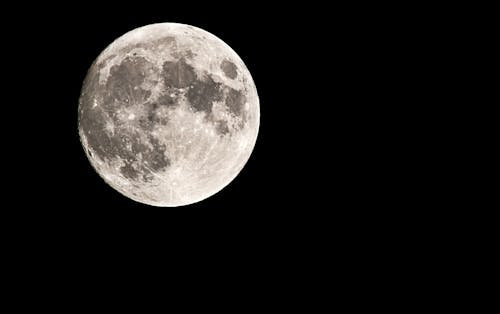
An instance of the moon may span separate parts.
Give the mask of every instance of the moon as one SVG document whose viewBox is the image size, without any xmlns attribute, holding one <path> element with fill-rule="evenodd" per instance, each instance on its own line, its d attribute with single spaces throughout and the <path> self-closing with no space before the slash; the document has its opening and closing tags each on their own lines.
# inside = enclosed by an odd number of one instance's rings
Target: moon
<svg viewBox="0 0 500 314">
<path fill-rule="evenodd" d="M 260 108 L 256 87 L 248 69 L 238 55 L 223 41 L 206 31 L 189 25 L 173 23 L 160 23 L 137 28 L 118 38 L 101 53 L 90 67 L 84 81 L 79 101 L 78 114 L 78 129 L 81 142 L 88 159 L 93 167 L 106 183 L 125 196 L 140 203 L 163 207 L 183 206 L 201 201 L 220 191 L 238 175 L 248 160 L 256 143 L 260 120 Z"/>
</svg>

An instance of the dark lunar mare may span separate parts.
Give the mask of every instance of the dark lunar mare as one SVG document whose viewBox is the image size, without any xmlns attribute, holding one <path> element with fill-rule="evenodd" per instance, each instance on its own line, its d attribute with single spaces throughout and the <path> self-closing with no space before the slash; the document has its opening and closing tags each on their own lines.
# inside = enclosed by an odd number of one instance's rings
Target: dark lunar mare
<svg viewBox="0 0 500 314">
<path fill-rule="evenodd" d="M 246 96 L 240 91 L 235 89 L 229 88 L 228 89 L 226 97 L 226 104 L 230 112 L 234 114 L 236 116 L 241 116 L 243 107 L 246 101 Z"/>
<path fill-rule="evenodd" d="M 163 67 L 163 75 L 164 81 L 167 87 L 184 88 L 189 86 L 196 80 L 196 75 L 192 66 L 187 63 L 184 59 L 180 59 L 178 62 L 168 61 L 164 62 Z"/>
<path fill-rule="evenodd" d="M 104 87 L 99 84 L 99 73 L 94 64 L 85 79 L 80 100 L 79 123 L 90 147 L 100 159 L 107 161 L 119 159 L 125 164 L 119 169 L 124 177 L 132 179 L 142 178 L 142 180 L 148 181 L 153 179 L 151 172 L 161 171 L 170 165 L 170 160 L 165 156 L 166 146 L 160 143 L 153 136 L 148 136 L 145 142 L 141 138 L 140 134 L 120 121 L 116 115 L 117 109 L 121 106 L 141 106 L 148 99 L 150 92 L 140 88 L 140 84 L 144 81 L 151 66 L 144 58 L 138 57 L 126 57 L 121 64 L 113 66 L 110 71 L 110 76 Z M 106 123 L 111 119 L 116 130 L 112 134 L 106 130 Z M 158 118 L 153 115 L 147 119 L 151 123 L 162 122 L 154 120 Z M 101 105 L 93 107 L 95 98 Z M 151 103 L 152 112 L 158 104 Z M 137 163 L 139 155 L 142 155 L 142 161 Z"/>
<path fill-rule="evenodd" d="M 196 75 L 194 68 L 187 62 L 185 58 L 182 58 L 176 61 L 167 61 L 163 63 L 162 75 L 164 79 L 166 92 L 165 95 L 175 91 L 175 90 L 187 88 L 189 90 L 185 94 L 188 101 L 192 109 L 196 112 L 205 112 L 208 116 L 212 110 L 213 102 L 222 100 L 223 95 L 222 90 L 222 84 L 215 82 L 210 75 L 206 75 L 203 79 L 199 79 Z M 166 96 L 163 96 L 161 103 L 172 104 L 173 101 Z"/>
<path fill-rule="evenodd" d="M 223 60 L 220 67 L 226 76 L 231 79 L 235 79 L 237 76 L 237 69 L 236 65 L 228 60 Z"/>
<path fill-rule="evenodd" d="M 225 101 L 229 111 L 236 116 L 244 118 L 242 109 L 246 100 L 245 95 L 240 91 L 215 81 L 209 73 L 204 73 L 202 78 L 197 77 L 195 70 L 187 61 L 185 57 L 175 61 L 167 61 L 163 63 L 162 74 L 165 84 L 164 89 L 167 91 L 159 98 L 159 103 L 169 106 L 177 104 L 176 100 L 169 96 L 171 93 L 175 93 L 180 89 L 187 89 L 185 96 L 194 112 L 204 112 L 208 118 L 212 112 L 213 103 L 217 101 Z M 226 60 L 220 65 L 228 77 L 236 78 L 236 65 Z M 228 133 L 227 123 L 216 122 L 220 125 L 216 128 L 223 134 Z"/>
<path fill-rule="evenodd" d="M 109 77 L 106 83 L 105 89 L 106 91 L 103 98 L 104 103 L 111 109 L 121 106 L 130 106 L 144 102 L 150 97 L 151 92 L 140 87 L 140 86 L 145 80 L 147 76 L 152 70 L 152 65 L 144 57 L 126 57 L 120 64 L 111 66 Z"/>
<path fill-rule="evenodd" d="M 218 83 L 213 80 L 211 76 L 207 75 L 204 79 L 199 80 L 195 80 L 191 86 L 186 95 L 192 109 L 196 112 L 204 112 L 208 115 L 212 112 L 213 102 L 217 101 L 221 101 L 223 98 L 222 84 Z"/>
</svg>

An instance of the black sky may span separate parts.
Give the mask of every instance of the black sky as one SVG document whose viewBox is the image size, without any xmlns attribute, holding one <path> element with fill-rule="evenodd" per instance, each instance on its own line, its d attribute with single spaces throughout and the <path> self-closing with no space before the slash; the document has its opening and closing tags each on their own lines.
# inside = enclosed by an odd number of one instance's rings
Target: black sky
<svg viewBox="0 0 500 314">
<path fill-rule="evenodd" d="M 14 160 L 22 165 L 12 184 L 13 194 L 20 194 L 29 212 L 48 208 L 90 221 L 98 217 L 107 220 L 125 215 L 129 218 L 177 215 L 200 215 L 212 221 L 240 221 L 248 224 L 315 219 L 329 213 L 333 208 L 366 201 L 356 196 L 359 188 L 373 183 L 362 179 L 369 148 L 358 149 L 370 135 L 360 137 L 359 120 L 369 120 L 371 114 L 362 101 L 374 91 L 367 89 L 358 90 L 359 81 L 366 79 L 367 50 L 376 47 L 377 42 L 372 42 L 366 24 L 359 24 L 358 11 L 351 9 L 287 4 L 279 7 L 257 5 L 244 9 L 213 5 L 204 7 L 174 6 L 165 4 L 154 8 L 122 6 L 118 9 L 73 5 L 33 8 L 29 15 L 24 15 L 25 25 L 10 29 L 5 35 L 12 48 L 6 51 L 15 61 L 8 65 L 13 71 L 10 93 L 15 104 L 6 124 L 14 135 L 6 139 L 17 153 Z M 174 209 L 159 209 L 131 201 L 106 185 L 89 164 L 79 142 L 77 124 L 77 109 L 80 90 L 88 68 L 103 49 L 114 40 L 134 28 L 157 22 L 177 22 L 197 26 L 221 38 L 238 53 L 252 74 L 260 98 L 261 120 L 259 136 L 252 156 L 238 177 L 221 192 L 200 203 Z"/>
<path fill-rule="evenodd" d="M 52 308 L 94 306 L 94 302 L 115 301 L 112 293 L 126 289 L 134 298 L 126 298 L 126 307 L 134 302 L 138 288 L 148 294 L 148 300 L 170 300 L 169 289 L 191 298 L 182 306 L 200 303 L 190 290 L 219 293 L 210 301 L 249 307 L 282 309 L 287 306 L 310 313 L 313 307 L 338 309 L 338 298 L 349 306 L 391 306 L 424 304 L 430 288 L 442 290 L 431 295 L 441 296 L 445 280 L 460 288 L 461 261 L 468 252 L 463 246 L 479 244 L 469 223 L 452 221 L 461 205 L 451 206 L 447 188 L 441 169 L 457 158 L 438 155 L 456 129 L 446 127 L 450 110 L 440 116 L 439 107 L 450 95 L 434 96 L 447 82 L 434 71 L 455 54 L 455 50 L 440 53 L 440 44 L 455 31 L 455 25 L 442 18 L 450 16 L 467 20 L 467 14 L 453 14 L 454 2 L 437 11 L 437 4 L 354 2 L 341 4 L 325 1 L 233 1 L 228 4 L 217 1 L 123 1 L 115 4 L 66 1 L 52 4 L 41 2 L 4 3 L 0 14 L 2 51 L 0 67 L 3 94 L 1 108 L 2 202 L 0 206 L 0 225 L 5 303 L 20 308 L 27 306 Z M 134 202 L 105 184 L 88 162 L 78 138 L 77 113 L 79 95 L 87 70 L 101 51 L 115 39 L 134 28 L 157 22 L 175 22 L 195 25 L 219 37 L 236 51 L 251 72 L 260 98 L 261 119 L 259 136 L 252 156 L 237 178 L 220 192 L 202 202 L 179 208 L 157 208 Z M 447 133 L 436 138 L 432 123 L 442 124 Z M 461 70 L 462 60 L 452 60 L 453 75 Z M 432 23 L 433 15 L 445 25 L 440 33 Z M 462 164 L 453 168 L 452 180 L 462 175 Z M 469 218 L 478 206 L 466 206 Z M 456 247 L 449 260 L 441 258 Z M 456 122 L 468 125 L 467 118 Z"/>
<path fill-rule="evenodd" d="M 253 154 L 243 171 L 227 188 L 204 202 L 191 206 L 190 210 L 208 210 L 216 208 L 226 211 L 258 211 L 270 206 L 289 203 L 288 197 L 300 198 L 306 184 L 302 178 L 311 166 L 309 156 L 307 161 L 299 156 L 317 154 L 310 147 L 318 134 L 312 137 L 310 133 L 315 115 L 321 114 L 314 108 L 329 106 L 311 101 L 321 92 L 322 78 L 314 76 L 317 66 L 326 69 L 327 64 L 317 64 L 324 52 L 323 43 L 315 41 L 317 31 L 314 24 L 303 24 L 297 19 L 289 19 L 285 10 L 279 17 L 267 9 L 237 12 L 221 8 L 190 10 L 183 8 L 129 9 L 125 8 L 112 12 L 68 6 L 50 9 L 44 6 L 42 13 L 30 15 L 27 19 L 29 26 L 7 35 L 15 49 L 6 52 L 23 61 L 14 78 L 24 83 L 12 86 L 23 96 L 22 105 L 14 110 L 23 114 L 24 123 L 13 120 L 14 125 L 25 126 L 16 133 L 27 141 L 12 141 L 23 152 L 18 160 L 29 164 L 29 172 L 43 183 L 32 188 L 38 206 L 75 207 L 91 210 L 153 209 L 129 200 L 106 185 L 90 166 L 79 142 L 77 124 L 77 109 L 80 90 L 88 68 L 103 49 L 114 40 L 130 30 L 148 24 L 162 22 L 175 22 L 193 25 L 209 31 L 222 39 L 236 51 L 245 62 L 255 80 L 261 103 L 261 125 L 259 137 Z"/>
</svg>

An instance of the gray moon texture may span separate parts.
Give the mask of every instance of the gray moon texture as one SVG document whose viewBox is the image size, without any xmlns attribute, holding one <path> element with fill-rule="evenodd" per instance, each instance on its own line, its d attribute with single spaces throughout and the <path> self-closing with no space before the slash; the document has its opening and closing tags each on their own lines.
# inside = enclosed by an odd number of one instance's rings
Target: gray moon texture
<svg viewBox="0 0 500 314">
<path fill-rule="evenodd" d="M 91 66 L 84 81 L 79 101 L 78 116 L 78 126 L 81 143 L 92 166 L 108 185 L 127 197 L 141 203 L 164 207 L 175 207 L 194 203 L 210 197 L 224 188 L 239 174 L 251 155 L 258 135 L 260 116 L 259 101 L 256 88 L 248 69 L 238 55 L 222 40 L 199 28 L 183 24 L 171 23 L 160 23 L 137 28 L 118 38 L 101 53 Z"/>
</svg>

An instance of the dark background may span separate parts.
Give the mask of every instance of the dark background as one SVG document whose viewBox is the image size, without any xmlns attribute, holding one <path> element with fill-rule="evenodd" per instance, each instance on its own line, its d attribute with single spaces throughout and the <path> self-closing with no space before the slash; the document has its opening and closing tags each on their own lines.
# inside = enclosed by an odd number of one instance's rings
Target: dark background
<svg viewBox="0 0 500 314">
<path fill-rule="evenodd" d="M 189 274 L 216 275 L 210 267 L 242 268 L 247 278 L 262 278 L 261 267 L 269 267 L 284 275 L 281 263 L 273 258 L 292 251 L 299 255 L 288 257 L 290 262 L 312 254 L 329 255 L 324 242 L 346 225 L 346 215 L 363 217 L 355 204 L 360 198 L 353 186 L 357 179 L 352 170 L 353 155 L 347 146 L 357 130 L 349 125 L 344 93 L 350 94 L 346 77 L 341 72 L 351 51 L 345 44 L 344 24 L 318 18 L 322 8 L 253 6 L 228 8 L 214 4 L 205 8 L 191 6 L 177 7 L 166 3 L 162 6 L 122 6 L 113 9 L 69 4 L 27 6 L 28 12 L 5 11 L 25 23 L 6 23 L 4 37 L 6 43 L 4 65 L 9 73 L 8 85 L 3 87 L 9 100 L 3 115 L 4 138 L 7 192 L 1 222 L 15 264 L 25 269 L 24 273 L 35 277 L 50 274 L 40 268 L 66 270 L 84 282 L 102 272 L 114 274 L 120 282 L 129 278 L 118 274 L 123 264 L 134 262 L 161 266 L 171 262 L 190 268 Z M 78 100 L 85 75 L 95 58 L 114 40 L 132 29 L 156 22 L 177 22 L 197 26 L 219 37 L 235 50 L 246 64 L 255 82 L 260 100 L 261 117 L 259 134 L 255 148 L 248 162 L 236 179 L 218 193 L 199 203 L 175 208 L 158 208 L 132 201 L 107 185 L 92 168 L 79 141 L 77 121 Z M 148 273 L 150 267 L 142 265 L 140 270 Z M 255 265 L 249 269 L 244 263 Z"/>
<path fill-rule="evenodd" d="M 447 86 L 449 75 L 461 79 L 464 58 L 452 58 L 468 44 L 461 41 L 469 26 L 457 32 L 456 23 L 445 18 L 469 21 L 467 13 L 454 14 L 454 2 L 440 11 L 437 5 L 358 3 L 347 5 L 320 4 L 313 2 L 209 2 L 202 6 L 195 2 L 122 2 L 106 8 L 102 3 L 5 4 L 1 10 L 2 74 L 1 134 L 2 154 L 2 201 L 0 211 L 1 250 L 4 272 L 5 300 L 21 299 L 14 306 L 63 306 L 64 301 L 79 306 L 110 300 L 118 285 L 130 291 L 156 289 L 148 299 L 169 299 L 168 287 L 183 295 L 194 290 L 219 293 L 211 302 L 237 302 L 240 307 L 294 307 L 311 312 L 311 306 L 337 307 L 337 300 L 348 300 L 350 306 L 396 305 L 398 300 L 409 306 L 442 297 L 450 284 L 463 288 L 463 269 L 473 269 L 470 265 L 460 266 L 470 254 L 463 247 L 485 242 L 475 240 L 471 222 L 453 222 L 461 205 L 450 206 L 450 201 L 461 200 L 460 189 L 447 194 L 448 183 L 462 176 L 463 165 L 452 165 L 457 156 L 440 156 L 457 130 L 445 124 L 450 119 L 467 126 L 470 120 L 449 117 L 460 101 L 453 101 L 443 114 L 438 108 L 453 94 L 461 96 L 460 88 Z M 236 179 L 217 194 L 197 204 L 174 208 L 156 208 L 132 201 L 105 184 L 90 165 L 79 142 L 77 124 L 78 97 L 86 72 L 99 53 L 115 39 L 136 27 L 158 22 L 178 22 L 197 26 L 221 38 L 239 54 L 251 72 L 260 97 L 261 119 L 259 136 L 251 158 Z M 453 33 L 460 39 L 456 48 L 441 49 Z M 467 208 L 466 221 L 477 208 L 477 204 Z M 186 305 L 200 302 L 192 297 Z M 466 112 L 478 102 L 470 101 Z M 127 298 L 127 306 L 136 299 Z"/>
<path fill-rule="evenodd" d="M 418 253 L 429 249 L 424 237 L 441 223 L 432 206 L 440 206 L 423 196 L 443 191 L 433 177 L 426 175 L 425 160 L 434 160 L 435 155 L 419 149 L 414 133 L 420 136 L 430 124 L 428 119 L 419 119 L 419 114 L 434 117 L 433 98 L 421 91 L 442 86 L 438 76 L 434 85 L 424 56 L 435 56 L 436 48 L 420 45 L 414 27 L 420 30 L 429 20 L 426 14 L 411 20 L 416 8 L 359 4 L 349 6 L 311 3 L 233 3 L 228 6 L 220 2 L 175 4 L 166 1 L 152 4 L 144 2 L 105 7 L 88 3 L 22 5 L 2 10 L 3 73 L 2 144 L 4 191 L 0 222 L 7 255 L 17 271 L 17 284 L 32 287 L 18 278 L 22 276 L 38 279 L 37 291 L 45 291 L 57 274 L 64 279 L 55 282 L 65 290 L 76 282 L 89 285 L 92 291 L 106 290 L 113 282 L 125 286 L 144 277 L 158 279 L 159 286 L 170 284 L 170 276 L 182 275 L 184 285 L 207 283 L 200 288 L 210 292 L 223 275 L 231 279 L 221 282 L 236 294 L 241 283 L 265 294 L 265 299 L 293 305 L 309 291 L 313 296 L 306 309 L 318 299 L 331 299 L 330 284 L 348 293 L 358 288 L 381 292 L 378 284 L 387 282 L 387 273 L 396 273 L 395 289 L 409 282 L 407 272 L 425 278 L 423 265 L 435 265 L 435 259 Z M 253 76 L 260 98 L 261 124 L 256 146 L 248 162 L 237 178 L 220 192 L 199 203 L 175 208 L 158 208 L 134 202 L 109 187 L 90 166 L 78 139 L 77 118 L 78 98 L 87 70 L 101 51 L 115 39 L 134 28 L 157 22 L 175 22 L 195 25 L 221 38 L 239 54 Z M 438 242 L 436 252 L 443 252 L 450 241 Z M 288 299 L 278 297 L 290 291 Z M 109 290 L 100 294 L 106 299 Z"/>
<path fill-rule="evenodd" d="M 4 34 L 10 44 L 5 61 L 7 67 L 13 70 L 11 81 L 17 82 L 6 91 L 12 98 L 11 114 L 4 118 L 11 135 L 6 138 L 13 152 L 14 167 L 11 189 L 19 213 L 24 213 L 31 219 L 59 224 L 70 229 L 88 226 L 139 228 L 144 231 L 154 231 L 193 224 L 190 228 L 232 228 L 234 232 L 267 233 L 324 232 L 333 215 L 341 222 L 358 216 L 368 221 L 374 217 L 366 205 L 379 199 L 378 156 L 385 146 L 374 131 L 385 126 L 374 121 L 385 112 L 376 106 L 380 100 L 369 102 L 380 93 L 378 83 L 383 77 L 374 75 L 385 63 L 378 58 L 384 44 L 384 20 L 371 16 L 371 8 L 366 6 L 340 7 L 302 4 L 227 6 L 222 4 L 193 5 L 164 4 L 114 7 L 68 5 L 30 7 L 30 15 L 24 15 L 25 24 L 12 25 Z M 159 22 L 177 22 L 197 26 L 219 37 L 235 50 L 246 64 L 255 82 L 260 99 L 261 117 L 260 130 L 255 148 L 248 162 L 237 178 L 220 192 L 199 203 L 177 208 L 157 208 L 135 202 L 122 195 L 106 184 L 90 166 L 79 141 L 77 123 L 78 98 L 87 70 L 103 49 L 121 35 L 140 26 Z"/>
</svg>

